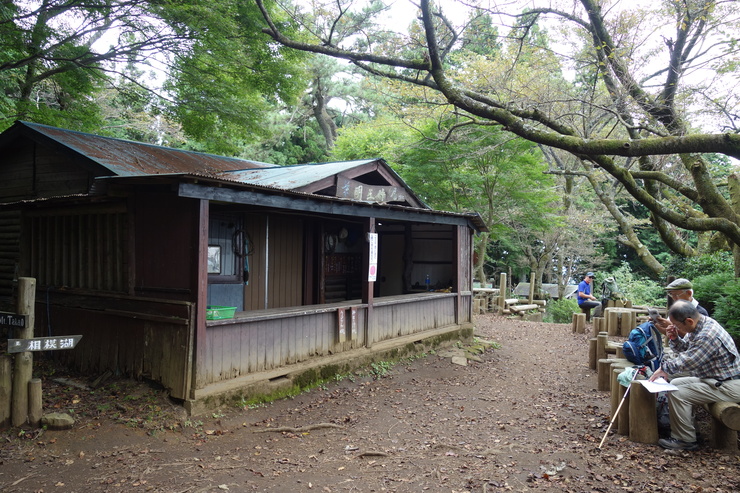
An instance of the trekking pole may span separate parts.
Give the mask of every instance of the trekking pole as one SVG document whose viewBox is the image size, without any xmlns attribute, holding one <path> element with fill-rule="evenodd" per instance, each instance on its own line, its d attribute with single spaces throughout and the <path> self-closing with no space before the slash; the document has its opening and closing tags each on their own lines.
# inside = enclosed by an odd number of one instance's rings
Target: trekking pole
<svg viewBox="0 0 740 493">
<path fill-rule="evenodd" d="M 630 384 L 627 388 L 624 395 L 615 411 L 610 423 L 597 449 L 601 449 L 603 444 L 607 437 L 610 430 L 615 422 L 620 410 L 628 395 L 631 388 L 631 384 L 635 379 L 638 374 L 643 371 L 645 367 L 636 368 L 635 372 L 630 380 Z"/>
</svg>

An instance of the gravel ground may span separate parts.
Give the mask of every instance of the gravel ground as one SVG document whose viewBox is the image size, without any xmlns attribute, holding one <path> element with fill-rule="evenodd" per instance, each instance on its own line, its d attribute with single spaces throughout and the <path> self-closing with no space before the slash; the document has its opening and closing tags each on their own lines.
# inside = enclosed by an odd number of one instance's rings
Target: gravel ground
<svg viewBox="0 0 740 493">
<path fill-rule="evenodd" d="M 633 443 L 618 434 L 609 435 L 602 449 L 597 448 L 609 422 L 609 393 L 596 391 L 596 373 L 588 368 L 588 335 L 573 334 L 569 325 L 531 322 L 483 314 L 476 319 L 476 336 L 498 343 L 463 366 L 454 363 L 445 350 L 395 364 L 381 364 L 291 398 L 250 409 L 232 408 L 205 417 L 189 418 L 160 391 L 136 382 L 118 380 L 93 391 L 53 382 L 58 375 L 44 374 L 45 410 L 73 410 L 78 422 L 69 431 L 9 430 L 0 435 L 0 492 L 244 492 L 476 492 L 545 490 L 577 492 L 658 491 L 732 492 L 740 490 L 739 457 L 702 446 L 698 452 L 666 452 L 656 446 Z M 698 414 L 704 428 L 708 417 Z"/>
</svg>

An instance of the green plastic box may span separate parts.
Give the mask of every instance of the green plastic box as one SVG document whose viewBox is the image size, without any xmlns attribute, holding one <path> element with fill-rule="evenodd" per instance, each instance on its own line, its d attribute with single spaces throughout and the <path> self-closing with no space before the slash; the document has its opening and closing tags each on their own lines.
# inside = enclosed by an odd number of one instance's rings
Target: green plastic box
<svg viewBox="0 0 740 493">
<path fill-rule="evenodd" d="M 237 307 L 222 306 L 212 305 L 208 305 L 206 312 L 206 320 L 212 320 L 229 319 L 233 318 Z"/>
</svg>

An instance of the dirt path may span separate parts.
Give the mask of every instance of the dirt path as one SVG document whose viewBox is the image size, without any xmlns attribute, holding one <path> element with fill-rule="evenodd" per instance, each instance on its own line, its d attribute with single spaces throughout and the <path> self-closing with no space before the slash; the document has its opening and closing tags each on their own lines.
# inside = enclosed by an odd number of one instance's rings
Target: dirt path
<svg viewBox="0 0 740 493">
<path fill-rule="evenodd" d="M 517 321 L 488 315 L 477 318 L 477 335 L 500 343 L 502 348 L 485 352 L 479 361 L 462 367 L 437 354 L 392 366 L 380 365 L 363 375 L 344 379 L 294 398 L 247 410 L 232 409 L 220 414 L 188 420 L 146 389 L 115 384 L 92 393 L 60 387 L 46 405 L 75 409 L 79 420 L 74 430 L 36 435 L 33 431 L 4 433 L 0 453 L 0 492 L 187 492 L 254 491 L 277 492 L 480 492 L 545 490 L 578 492 L 673 491 L 731 492 L 740 489 L 738 458 L 704 448 L 695 453 L 670 454 L 654 446 L 637 445 L 613 434 L 601 450 L 596 449 L 608 422 L 608 393 L 596 391 L 596 374 L 588 368 L 587 336 L 571 334 L 570 326 Z"/>
</svg>

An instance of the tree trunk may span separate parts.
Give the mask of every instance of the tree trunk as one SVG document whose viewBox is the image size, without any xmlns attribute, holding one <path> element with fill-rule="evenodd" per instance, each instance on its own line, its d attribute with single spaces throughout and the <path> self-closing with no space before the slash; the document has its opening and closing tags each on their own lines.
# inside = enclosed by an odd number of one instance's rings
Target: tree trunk
<svg viewBox="0 0 740 493">
<path fill-rule="evenodd" d="M 728 187 L 732 206 L 735 211 L 740 214 L 740 179 L 737 174 L 733 173 L 728 176 Z M 732 242 L 732 246 L 734 265 L 734 273 L 736 278 L 740 277 L 740 245 Z"/>
</svg>

